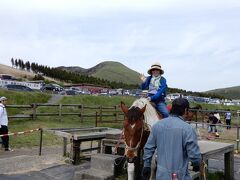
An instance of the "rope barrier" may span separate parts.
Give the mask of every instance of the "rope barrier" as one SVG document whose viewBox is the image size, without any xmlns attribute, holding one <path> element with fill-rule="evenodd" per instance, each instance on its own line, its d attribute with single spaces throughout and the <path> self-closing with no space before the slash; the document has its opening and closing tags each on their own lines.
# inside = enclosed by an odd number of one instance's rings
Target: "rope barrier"
<svg viewBox="0 0 240 180">
<path fill-rule="evenodd" d="M 29 130 L 21 132 L 17 132 L 13 133 L 5 134 L 0 135 L 0 137 L 9 136 L 15 136 L 23 134 L 31 133 L 32 132 L 42 130 L 40 128 L 36 128 L 38 129 Z"/>
</svg>

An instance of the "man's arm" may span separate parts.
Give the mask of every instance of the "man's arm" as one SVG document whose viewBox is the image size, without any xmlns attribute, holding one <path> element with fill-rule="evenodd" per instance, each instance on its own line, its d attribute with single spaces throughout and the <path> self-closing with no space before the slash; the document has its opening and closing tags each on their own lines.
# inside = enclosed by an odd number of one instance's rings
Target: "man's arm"
<svg viewBox="0 0 240 180">
<path fill-rule="evenodd" d="M 152 157 L 155 151 L 157 145 L 156 143 L 156 139 L 154 135 L 154 128 L 152 128 L 152 130 L 147 141 L 147 142 L 144 147 L 144 153 L 143 157 L 144 163 L 144 167 L 151 167 L 151 163 Z"/>
<path fill-rule="evenodd" d="M 201 154 L 200 149 L 197 142 L 197 136 L 195 131 L 192 127 L 190 128 L 189 129 L 187 133 L 186 131 L 185 138 L 185 145 L 187 153 L 189 158 L 192 163 L 193 167 L 197 166 L 199 167 L 201 163 L 202 157 L 201 159 Z"/>
</svg>

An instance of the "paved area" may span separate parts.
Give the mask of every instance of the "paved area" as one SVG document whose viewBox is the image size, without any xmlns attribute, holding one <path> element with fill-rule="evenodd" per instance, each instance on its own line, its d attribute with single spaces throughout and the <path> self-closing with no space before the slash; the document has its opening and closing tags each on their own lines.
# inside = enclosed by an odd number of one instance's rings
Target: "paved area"
<svg viewBox="0 0 240 180">
<path fill-rule="evenodd" d="M 90 163 L 86 162 L 78 166 L 74 166 L 66 163 L 62 157 L 62 147 L 49 147 L 43 149 L 42 157 L 38 157 L 38 149 L 24 149 L 16 150 L 13 152 L 8 152 L 0 151 L 0 179 L 3 180 L 33 180 L 31 179 L 38 180 L 74 180 L 74 172 L 79 171 L 90 168 Z M 210 171 L 223 171 L 224 167 L 223 156 L 218 156 L 214 159 L 209 160 L 209 167 Z M 240 179 L 240 156 L 235 155 L 234 160 L 235 166 L 234 164 L 235 179 L 238 180 Z"/>
<path fill-rule="evenodd" d="M 18 149 L 11 152 L 0 151 L 0 179 L 3 180 L 62 180 L 74 180 L 74 175 L 75 171 L 80 171 L 84 169 L 90 169 L 90 163 L 86 162 L 78 166 L 74 166 L 65 162 L 66 158 L 62 158 L 62 147 L 45 147 L 42 151 L 42 156 L 38 156 L 39 150 L 38 148 L 28 149 Z"/>
</svg>

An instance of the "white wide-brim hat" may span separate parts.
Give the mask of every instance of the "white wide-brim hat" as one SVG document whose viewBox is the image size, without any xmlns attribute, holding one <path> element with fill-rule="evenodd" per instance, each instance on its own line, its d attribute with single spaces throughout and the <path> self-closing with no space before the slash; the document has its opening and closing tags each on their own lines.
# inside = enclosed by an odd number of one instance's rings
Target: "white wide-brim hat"
<svg viewBox="0 0 240 180">
<path fill-rule="evenodd" d="M 8 99 L 7 98 L 3 96 L 0 98 L 0 101 L 4 101 Z"/>
<path fill-rule="evenodd" d="M 152 75 L 152 71 L 153 69 L 157 69 L 161 71 L 160 72 L 161 75 L 164 74 L 164 71 L 161 67 L 160 63 L 155 63 L 153 64 L 152 64 L 150 69 L 148 70 L 148 74 L 151 75 Z"/>
</svg>

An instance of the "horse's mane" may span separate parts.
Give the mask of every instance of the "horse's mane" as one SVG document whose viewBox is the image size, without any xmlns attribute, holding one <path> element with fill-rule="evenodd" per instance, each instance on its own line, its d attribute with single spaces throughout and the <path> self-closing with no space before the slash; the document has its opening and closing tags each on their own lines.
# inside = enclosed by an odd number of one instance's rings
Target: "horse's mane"
<svg viewBox="0 0 240 180">
<path fill-rule="evenodd" d="M 139 107 L 140 109 L 144 107 L 146 104 L 146 109 L 144 113 L 144 119 L 147 124 L 151 127 L 155 122 L 157 122 L 158 119 L 159 121 L 159 117 L 156 110 L 150 103 L 146 98 L 141 98 L 136 100 L 135 100 L 132 105 L 129 109 L 131 109 L 133 107 Z"/>
<path fill-rule="evenodd" d="M 130 123 L 131 124 L 135 122 L 136 120 L 141 119 L 142 114 L 138 113 L 140 112 L 140 108 L 135 106 L 132 106 L 129 110 L 127 114 L 128 120 Z"/>
</svg>

